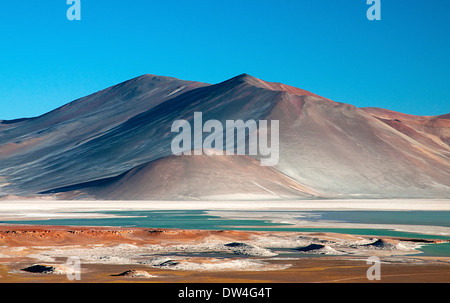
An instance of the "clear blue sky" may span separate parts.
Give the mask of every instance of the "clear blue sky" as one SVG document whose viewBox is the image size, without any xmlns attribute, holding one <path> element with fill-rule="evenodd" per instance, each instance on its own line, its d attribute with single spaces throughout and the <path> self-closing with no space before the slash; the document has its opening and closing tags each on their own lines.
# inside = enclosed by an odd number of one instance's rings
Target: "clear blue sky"
<svg viewBox="0 0 450 303">
<path fill-rule="evenodd" d="M 81 21 L 70 21 L 66 19 L 67 0 L 11 0 L 3 2 L 0 11 L 0 119 L 10 119 L 40 115 L 73 100 L 142 74 L 155 74 L 211 83 L 217 83 L 244 72 L 267 81 L 281 82 L 308 90 L 336 101 L 349 103 L 359 107 L 368 106 L 381 107 L 412 114 L 425 115 L 436 115 L 450 112 L 450 20 L 450 0 L 382 0 L 382 21 L 370 21 L 366 19 L 367 0 L 188 0 L 160 0 L 82 0 Z"/>
</svg>

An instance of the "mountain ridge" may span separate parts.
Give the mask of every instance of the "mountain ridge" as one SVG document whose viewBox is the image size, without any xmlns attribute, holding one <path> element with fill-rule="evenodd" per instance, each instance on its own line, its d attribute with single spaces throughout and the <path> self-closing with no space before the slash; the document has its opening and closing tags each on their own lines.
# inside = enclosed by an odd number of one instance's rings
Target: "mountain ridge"
<svg viewBox="0 0 450 303">
<path fill-rule="evenodd" d="M 194 112 L 202 112 L 204 121 L 214 119 L 223 123 L 227 120 L 280 120 L 280 161 L 274 170 L 319 194 L 312 197 L 340 198 L 345 197 L 391 198 L 402 197 L 425 198 L 450 196 L 450 121 L 447 114 L 436 116 L 414 116 L 377 108 L 358 108 L 352 105 L 333 101 L 304 90 L 275 82 L 266 82 L 245 73 L 216 84 L 181 80 L 177 78 L 144 74 L 71 102 L 41 116 L 4 123 L 0 120 L 0 195 L 16 195 L 27 196 L 91 182 L 120 176 L 142 165 L 146 165 L 172 157 L 170 143 L 174 136 L 170 128 L 175 120 L 183 119 L 192 123 Z M 204 189 L 193 186 L 190 197 L 200 197 Z M 225 179 L 232 183 L 232 171 L 224 170 Z M 171 187 L 169 197 L 176 197 L 176 187 Z M 261 169 L 261 176 L 276 182 Z M 95 198 L 111 197 L 104 191 Z M 148 192 L 147 197 L 154 199 L 155 195 Z M 249 184 L 252 191 L 257 192 L 257 188 Z M 298 199 L 307 197 L 299 193 Z M 288 190 L 275 187 L 282 192 Z M 193 176 L 198 173 L 191 169 Z M 214 161 L 214 157 L 204 162 Z"/>
</svg>

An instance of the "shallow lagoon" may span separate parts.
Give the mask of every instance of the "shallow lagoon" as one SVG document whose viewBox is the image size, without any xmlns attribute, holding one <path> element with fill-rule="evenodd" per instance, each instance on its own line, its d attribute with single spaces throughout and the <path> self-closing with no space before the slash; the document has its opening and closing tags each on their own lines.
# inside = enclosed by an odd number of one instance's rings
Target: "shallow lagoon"
<svg viewBox="0 0 450 303">
<path fill-rule="evenodd" d="M 96 213 L 110 215 L 112 216 L 107 218 L 51 218 L 44 220 L 30 220 L 0 221 L 0 223 L 18 224 L 77 226 L 113 226 L 130 227 L 192 229 L 221 230 L 299 231 L 312 232 L 330 232 L 384 236 L 438 239 L 450 239 L 450 237 L 438 235 L 427 235 L 416 233 L 375 228 L 339 228 L 339 223 L 388 224 L 415 225 L 437 226 L 450 227 L 450 211 L 298 211 L 266 212 L 262 211 L 256 212 L 236 211 L 236 218 L 222 218 L 219 212 L 203 210 L 170 210 L 164 211 L 156 210 L 146 211 L 120 211 L 82 212 L 91 214 Z M 238 218 L 246 213 L 268 215 L 273 214 L 286 215 L 310 222 L 334 222 L 337 228 L 311 227 L 306 228 L 295 227 L 290 223 L 276 223 L 269 219 L 251 219 L 251 215 L 246 219 Z"/>
<path fill-rule="evenodd" d="M 328 232 L 348 234 L 415 238 L 420 239 L 435 239 L 450 240 L 449 236 L 424 234 L 389 229 L 373 228 L 339 228 L 340 223 L 387 224 L 441 226 L 450 227 L 450 211 L 297 211 L 268 212 L 260 211 L 256 212 L 236 211 L 236 219 L 229 216 L 223 217 L 221 212 L 202 210 L 170 210 L 164 211 L 158 210 L 144 211 L 121 211 L 83 212 L 78 214 L 103 214 L 112 216 L 105 218 L 52 218 L 45 220 L 0 221 L 0 223 L 15 224 L 75 226 L 100 226 L 135 227 L 173 229 L 234 230 L 276 231 L 311 232 Z M 337 226 L 332 228 L 316 227 L 296 227 L 291 223 L 276 223 L 269 219 L 258 219 L 258 217 L 268 218 L 272 215 L 283 217 L 287 215 L 295 220 L 313 222 L 332 222 Z M 425 245 L 421 248 L 423 255 L 434 256 L 450 256 L 450 243 Z"/>
</svg>

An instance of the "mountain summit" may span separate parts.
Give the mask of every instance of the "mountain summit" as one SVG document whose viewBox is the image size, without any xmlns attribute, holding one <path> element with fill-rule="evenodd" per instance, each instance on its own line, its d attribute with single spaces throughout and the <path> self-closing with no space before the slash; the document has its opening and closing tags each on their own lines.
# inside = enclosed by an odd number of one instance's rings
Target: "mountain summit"
<svg viewBox="0 0 450 303">
<path fill-rule="evenodd" d="M 294 95 L 305 96 L 312 96 L 321 98 L 321 97 L 308 91 L 298 88 L 280 83 L 274 82 L 268 82 L 254 77 L 248 74 L 244 73 L 222 83 L 234 83 L 239 82 L 254 86 L 260 88 L 269 90 L 286 92 Z"/>
<path fill-rule="evenodd" d="M 304 90 L 279 83 L 268 82 L 243 74 L 217 84 L 210 84 L 152 75 L 143 75 L 74 101 L 38 117 L 0 122 L 0 195 L 29 196 L 47 194 L 62 199 L 238 199 L 253 198 L 276 199 L 315 198 L 448 198 L 450 194 L 450 127 L 448 115 L 429 117 L 412 116 L 376 108 L 358 108 L 349 104 L 335 102 Z M 226 120 L 278 120 L 280 129 L 280 158 L 277 166 L 268 168 L 255 165 L 252 157 L 235 155 L 226 157 L 190 156 L 174 157 L 171 151 L 172 134 L 170 125 L 177 120 L 192 121 L 194 112 L 202 112 L 204 120 L 218 120 L 224 124 Z"/>
</svg>

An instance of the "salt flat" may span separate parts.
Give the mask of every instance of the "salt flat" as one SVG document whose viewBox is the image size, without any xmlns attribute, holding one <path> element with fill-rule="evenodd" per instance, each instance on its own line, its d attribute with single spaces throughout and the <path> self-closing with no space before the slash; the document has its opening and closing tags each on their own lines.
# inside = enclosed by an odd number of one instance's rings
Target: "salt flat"
<svg viewBox="0 0 450 303">
<path fill-rule="evenodd" d="M 423 273 L 429 275 L 429 281 L 448 282 L 450 263 L 449 257 L 435 258 L 421 255 L 418 249 L 423 245 L 430 245 L 441 241 L 394 238 L 325 233 L 291 232 L 215 231 L 135 228 L 38 226 L 0 225 L 0 282 L 32 282 L 67 281 L 66 275 L 70 270 L 65 261 L 75 256 L 80 262 L 80 269 L 83 282 L 120 282 L 120 273 L 138 271 L 144 273 L 146 281 L 173 282 L 197 281 L 212 282 L 266 281 L 291 282 L 317 282 L 347 280 L 366 281 L 367 257 L 375 256 L 383 259 L 383 281 L 389 282 L 393 276 L 403 278 L 405 274 L 413 281 L 423 282 Z M 36 267 L 50 271 L 29 271 Z"/>
<path fill-rule="evenodd" d="M 280 282 L 317 281 L 366 280 L 365 274 L 368 267 L 365 260 L 369 256 L 377 256 L 383 259 L 383 281 L 405 281 L 405 275 L 412 281 L 423 281 L 425 270 L 429 281 L 447 281 L 450 261 L 448 255 L 436 257 L 421 254 L 420 248 L 425 245 L 446 245 L 446 240 L 421 239 L 411 238 L 331 233 L 273 231 L 267 232 L 224 230 L 199 230 L 132 228 L 104 226 L 103 227 L 18 225 L 0 224 L 0 281 L 8 282 L 27 281 L 65 281 L 65 274 L 58 274 L 66 259 L 75 255 L 81 260 L 83 281 L 119 281 L 118 273 L 141 269 L 151 281 L 184 281 L 187 275 L 196 281 L 236 281 L 238 275 L 242 281 L 276 281 Z M 0 201 L 0 219 L 61 218 L 87 218 L 113 216 L 101 212 L 140 210 L 209 210 L 225 217 L 251 216 L 248 219 L 269 218 L 276 220 L 290 220 L 289 214 L 281 214 L 276 211 L 297 212 L 312 210 L 407 211 L 450 211 L 450 200 L 312 200 L 290 201 L 81 201 L 31 200 Z M 385 224 L 377 228 L 405 230 L 431 234 L 449 235 L 449 228 L 436 226 L 402 226 Z M 23 270 L 37 264 L 55 268 L 54 274 L 30 273 Z M 292 222 L 302 227 L 310 225 L 335 226 L 332 222 L 307 222 Z M 341 227 L 359 227 L 374 228 L 375 224 L 354 224 L 336 223 Z M 304 271 L 321 273 L 316 276 L 304 275 Z M 323 262 L 329 262 L 329 267 L 324 267 Z"/>
<path fill-rule="evenodd" d="M 5 213 L 31 214 L 42 213 L 54 214 L 61 212 L 102 211 L 153 210 L 241 210 L 278 211 L 325 210 L 354 210 L 379 211 L 383 210 L 388 211 L 450 211 L 450 199 L 376 199 L 372 200 L 368 199 L 340 200 L 286 200 L 246 201 L 124 201 L 119 200 L 115 201 L 77 201 L 69 200 L 65 201 L 59 200 L 22 200 L 0 201 L 0 220 Z"/>
<path fill-rule="evenodd" d="M 434 200 L 413 199 L 385 200 L 361 200 L 288 200 L 278 201 L 81 201 L 39 200 L 13 200 L 0 202 L 0 220 L 7 221 L 62 219 L 78 219 L 112 218 L 120 215 L 103 213 L 109 211 L 144 211 L 199 210 L 209 211 L 211 215 L 219 216 L 226 219 L 265 220 L 277 223 L 288 223 L 290 228 L 337 228 L 391 229 L 399 231 L 446 236 L 450 236 L 450 227 L 440 226 L 436 224 L 421 225 L 411 222 L 407 225 L 403 224 L 357 223 L 326 221 L 311 221 L 305 218 L 297 218 L 299 211 L 414 211 L 450 211 L 450 199 Z M 120 213 L 121 218 L 128 217 Z M 296 213 L 283 213 L 291 211 Z"/>
</svg>

